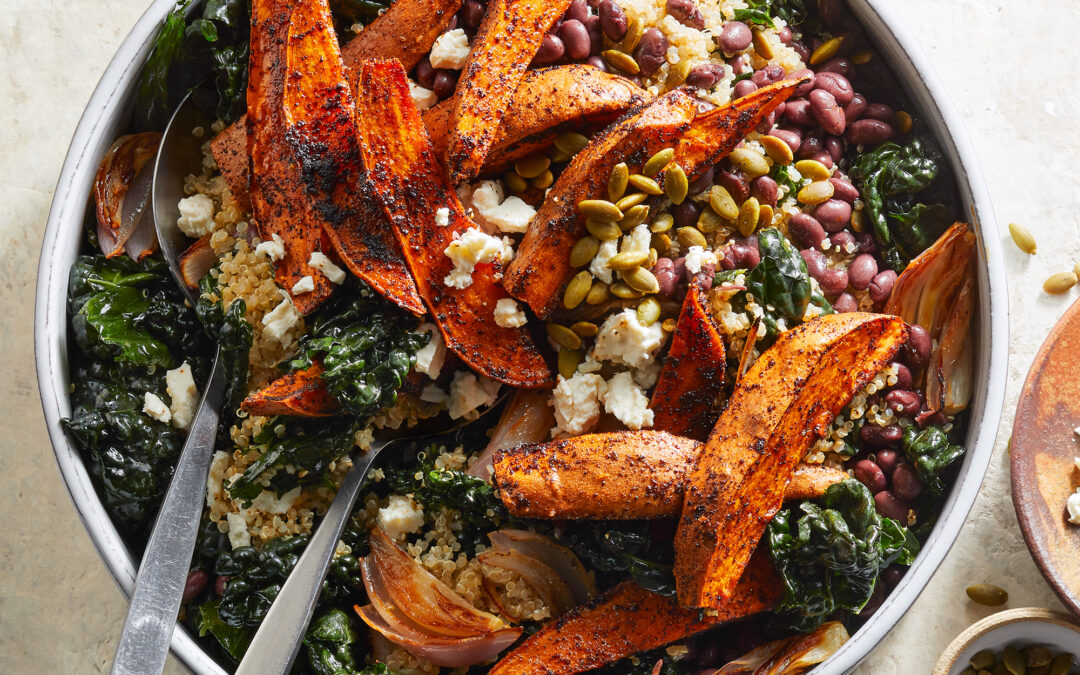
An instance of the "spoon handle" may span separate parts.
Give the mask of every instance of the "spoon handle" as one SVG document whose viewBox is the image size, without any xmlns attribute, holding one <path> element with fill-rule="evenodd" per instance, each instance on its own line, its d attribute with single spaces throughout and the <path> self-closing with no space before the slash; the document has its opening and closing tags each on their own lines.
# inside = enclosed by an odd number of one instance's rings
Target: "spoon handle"
<svg viewBox="0 0 1080 675">
<path fill-rule="evenodd" d="M 290 672 L 310 621 L 333 555 L 361 489 L 371 464 L 387 443 L 373 445 L 369 451 L 356 458 L 329 508 L 263 620 L 234 675 L 265 675 Z"/>
<path fill-rule="evenodd" d="M 224 373 L 217 354 L 202 398 L 140 564 L 131 601 L 111 672 L 115 675 L 149 675 L 162 672 L 182 599 L 205 499 L 206 482 L 215 442 L 226 385 Z"/>
</svg>

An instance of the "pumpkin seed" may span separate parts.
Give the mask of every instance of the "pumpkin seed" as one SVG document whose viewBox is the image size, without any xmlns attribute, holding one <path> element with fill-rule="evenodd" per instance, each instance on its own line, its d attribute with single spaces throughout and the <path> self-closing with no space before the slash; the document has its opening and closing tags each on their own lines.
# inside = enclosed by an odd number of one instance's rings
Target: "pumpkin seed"
<svg viewBox="0 0 1080 675">
<path fill-rule="evenodd" d="M 757 228 L 761 211 L 761 207 L 759 201 L 754 197 L 750 197 L 741 205 L 738 218 L 738 227 L 740 234 L 746 237 L 750 236 Z"/>
<path fill-rule="evenodd" d="M 669 231 L 673 225 L 674 221 L 673 216 L 667 212 L 658 216 L 649 227 L 650 231 L 654 233 L 663 233 Z"/>
<path fill-rule="evenodd" d="M 830 179 L 831 173 L 827 167 L 819 161 L 811 159 L 804 159 L 794 163 L 796 170 L 805 178 L 815 181 L 824 181 Z"/>
<path fill-rule="evenodd" d="M 618 222 L 620 229 L 625 232 L 643 223 L 648 218 L 650 207 L 642 204 L 631 208 L 627 211 L 623 219 Z"/>
<path fill-rule="evenodd" d="M 560 349 L 558 353 L 558 366 L 559 374 L 565 379 L 570 379 L 576 372 L 584 357 L 583 350 Z"/>
<path fill-rule="evenodd" d="M 670 251 L 671 245 L 671 237 L 666 233 L 659 233 L 657 234 L 653 234 L 651 241 L 652 248 L 658 251 L 658 253 L 666 254 Z"/>
<path fill-rule="evenodd" d="M 676 229 L 676 237 L 682 248 L 686 249 L 692 246 L 696 246 L 707 247 L 707 242 L 703 234 L 697 228 L 687 226 Z"/>
<path fill-rule="evenodd" d="M 607 188 L 608 197 L 610 201 L 616 202 L 622 198 L 627 188 L 629 172 L 628 166 L 623 161 L 614 167 L 609 177 Z"/>
<path fill-rule="evenodd" d="M 1022 649 L 1021 652 L 1024 658 L 1025 666 L 1029 668 L 1037 668 L 1049 665 L 1053 657 L 1052 653 L 1044 647 L 1039 645 L 1031 645 Z"/>
<path fill-rule="evenodd" d="M 793 160 L 794 156 L 790 146 L 782 140 L 774 136 L 765 135 L 758 139 L 765 150 L 769 157 L 773 159 L 777 164 L 786 165 L 790 164 Z"/>
<path fill-rule="evenodd" d="M 528 185 L 525 179 L 523 178 L 514 171 L 507 171 L 503 176 L 503 182 L 512 193 L 517 194 L 523 192 L 527 189 Z"/>
<path fill-rule="evenodd" d="M 617 221 L 622 219 L 624 214 L 614 203 L 605 200 L 597 199 L 588 199 L 578 202 L 578 210 L 586 217 L 601 221 Z"/>
<path fill-rule="evenodd" d="M 714 185 L 709 192 L 709 204 L 715 213 L 729 220 L 735 220 L 738 216 L 739 210 L 738 206 L 728 190 L 721 185 Z"/>
<path fill-rule="evenodd" d="M 582 341 L 580 337 L 569 328 L 560 324 L 554 323 L 548 323 L 546 326 L 547 335 L 561 347 L 566 349 L 573 350 L 580 349 L 582 345 Z"/>
<path fill-rule="evenodd" d="M 673 318 L 668 318 L 663 321 L 661 325 L 662 330 L 668 333 L 673 333 L 677 327 L 677 321 Z"/>
<path fill-rule="evenodd" d="M 553 173 L 549 170 L 547 170 L 540 175 L 534 178 L 530 182 L 531 186 L 541 190 L 545 190 L 553 184 L 554 180 Z"/>
<path fill-rule="evenodd" d="M 872 60 L 873 52 L 869 50 L 865 50 L 859 52 L 853 56 L 852 61 L 857 65 L 864 65 Z"/>
<path fill-rule="evenodd" d="M 605 50 L 601 55 L 605 61 L 614 68 L 630 75 L 635 75 L 640 72 L 640 68 L 636 61 L 627 53 L 613 49 L 609 50 Z"/>
<path fill-rule="evenodd" d="M 838 36 L 825 42 L 818 47 L 810 54 L 809 65 L 818 65 L 836 56 L 844 40 L 843 36 Z"/>
<path fill-rule="evenodd" d="M 564 152 L 556 148 L 555 147 L 548 155 L 552 163 L 560 163 L 565 162 L 571 158 L 571 156 Z"/>
<path fill-rule="evenodd" d="M 549 157 L 538 154 L 533 154 L 520 159 L 515 164 L 515 170 L 522 178 L 529 179 L 534 178 L 540 175 L 549 168 L 551 161 Z"/>
<path fill-rule="evenodd" d="M 894 113 L 894 121 L 896 122 L 898 130 L 902 133 L 909 133 L 913 127 L 913 120 L 911 114 L 905 111 L 901 110 Z"/>
<path fill-rule="evenodd" d="M 654 297 L 647 297 L 637 306 L 637 314 L 639 322 L 644 326 L 650 326 L 660 318 L 661 308 L 659 301 Z"/>
<path fill-rule="evenodd" d="M 610 292 L 609 286 L 600 280 L 595 280 L 586 298 L 586 303 L 590 305 L 597 305 L 607 300 L 609 296 Z"/>
<path fill-rule="evenodd" d="M 637 192 L 625 196 L 618 200 L 615 204 L 617 208 L 624 212 L 631 208 L 640 204 L 646 200 L 649 196 L 643 193 Z"/>
<path fill-rule="evenodd" d="M 833 196 L 835 188 L 831 182 L 826 180 L 818 180 L 810 183 L 799 190 L 797 197 L 798 201 L 810 205 L 817 205 L 829 200 Z"/>
<path fill-rule="evenodd" d="M 1074 274 L 1076 274 L 1080 279 L 1080 262 L 1078 262 L 1074 267 Z"/>
<path fill-rule="evenodd" d="M 1045 292 L 1051 294 L 1058 294 L 1066 292 L 1076 284 L 1078 279 L 1077 275 L 1073 272 L 1061 272 L 1052 275 L 1044 282 L 1043 287 Z"/>
<path fill-rule="evenodd" d="M 764 31 L 759 29 L 752 30 L 752 42 L 754 47 L 754 51 L 762 58 L 766 60 L 770 60 L 774 57 L 775 53 L 772 46 L 768 40 Z"/>
<path fill-rule="evenodd" d="M 1003 589 L 995 585 L 989 584 L 976 584 L 971 586 L 967 587 L 966 592 L 970 599 L 980 604 L 991 606 L 998 606 L 1004 604 L 1008 599 L 1008 593 Z"/>
<path fill-rule="evenodd" d="M 991 671 L 991 675 L 1010 675 L 1009 671 L 1003 662 L 998 662 Z"/>
<path fill-rule="evenodd" d="M 637 267 L 630 270 L 622 272 L 622 277 L 626 284 L 633 289 L 642 293 L 655 293 L 659 291 L 659 286 L 658 281 L 652 272 L 642 267 Z"/>
<path fill-rule="evenodd" d="M 752 177 L 757 177 L 765 175 L 769 173 L 769 166 L 763 155 L 755 151 L 748 148 L 737 148 L 730 153 L 728 157 L 731 163 L 748 175 Z"/>
<path fill-rule="evenodd" d="M 1012 675 L 1025 675 L 1026 671 L 1026 667 L 1024 663 L 1024 659 L 1020 652 L 1014 647 L 1010 646 L 1006 646 L 1004 651 L 1003 660 L 1005 666 Z"/>
<path fill-rule="evenodd" d="M 649 195 L 661 195 L 663 191 L 655 180 L 646 176 L 638 174 L 629 175 L 628 181 L 631 186 Z"/>
<path fill-rule="evenodd" d="M 862 233 L 865 227 L 865 216 L 862 209 L 857 209 L 852 212 L 851 221 L 852 228 L 855 232 Z"/>
<path fill-rule="evenodd" d="M 688 191 L 688 180 L 684 170 L 677 163 L 664 173 L 664 191 L 668 198 L 675 204 L 681 204 L 686 198 Z"/>
<path fill-rule="evenodd" d="M 598 333 L 598 328 L 596 324 L 586 321 L 580 321 L 570 326 L 571 329 L 580 336 L 584 338 L 595 337 Z"/>
<path fill-rule="evenodd" d="M 992 668 L 996 661 L 995 653 L 991 650 L 982 650 L 971 657 L 969 662 L 971 667 L 976 670 L 983 670 Z"/>
<path fill-rule="evenodd" d="M 769 204 L 762 204 L 760 206 L 759 227 L 767 227 L 771 225 L 774 218 L 774 210 Z"/>
<path fill-rule="evenodd" d="M 590 236 L 585 236 L 577 241 L 573 246 L 570 253 L 570 263 L 572 267 L 577 268 L 583 267 L 589 264 L 595 256 L 599 247 L 599 241 L 596 237 Z"/>
<path fill-rule="evenodd" d="M 611 285 L 610 290 L 611 294 L 621 299 L 638 299 L 644 296 L 643 294 L 633 289 L 624 282 L 620 281 Z"/>
<path fill-rule="evenodd" d="M 568 284 L 564 293 L 563 304 L 566 309 L 574 309 L 584 300 L 591 288 L 592 280 L 592 276 L 588 270 L 582 270 L 573 277 Z"/>
<path fill-rule="evenodd" d="M 599 221 L 591 219 L 586 219 L 586 228 L 590 234 L 602 241 L 613 240 L 621 236 L 622 232 L 617 223 L 609 221 Z"/>
<path fill-rule="evenodd" d="M 711 233 L 717 231 L 723 223 L 720 216 L 710 208 L 706 208 L 700 213 L 696 223 L 697 229 L 704 233 Z"/>
<path fill-rule="evenodd" d="M 674 148 L 669 147 L 661 150 L 656 153 L 645 162 L 641 172 L 642 174 L 651 178 L 655 176 L 673 160 L 675 153 Z"/>
<path fill-rule="evenodd" d="M 1011 237 L 1018 248 L 1025 253 L 1031 255 L 1036 254 L 1037 244 L 1032 234 L 1024 227 L 1016 223 L 1009 223 L 1008 227 Z"/>
<path fill-rule="evenodd" d="M 673 88 L 684 83 L 692 68 L 693 64 L 689 59 L 683 59 L 671 70 L 666 84 L 669 88 Z"/>
<path fill-rule="evenodd" d="M 1066 675 L 1069 671 L 1071 667 L 1073 659 L 1073 654 L 1064 652 L 1054 657 L 1050 663 L 1048 671 L 1048 675 Z"/>
<path fill-rule="evenodd" d="M 622 51 L 628 54 L 632 53 L 638 44 L 645 30 L 644 22 L 639 18 L 634 18 L 629 24 L 621 44 Z"/>
<path fill-rule="evenodd" d="M 575 132 L 565 132 L 554 139 L 554 146 L 567 155 L 572 156 L 576 154 L 586 147 L 590 140 L 585 135 Z"/>
<path fill-rule="evenodd" d="M 648 251 L 628 251 L 617 254 L 610 259 L 607 266 L 613 270 L 622 271 L 626 271 L 642 265 L 646 263 L 648 259 Z"/>
<path fill-rule="evenodd" d="M 969 667 L 961 671 L 960 675 L 978 675 L 978 672 L 974 669 L 970 667 Z"/>
<path fill-rule="evenodd" d="M 654 247 L 650 247 L 648 257 L 645 266 L 650 269 L 654 267 L 659 257 L 657 249 Z"/>
</svg>

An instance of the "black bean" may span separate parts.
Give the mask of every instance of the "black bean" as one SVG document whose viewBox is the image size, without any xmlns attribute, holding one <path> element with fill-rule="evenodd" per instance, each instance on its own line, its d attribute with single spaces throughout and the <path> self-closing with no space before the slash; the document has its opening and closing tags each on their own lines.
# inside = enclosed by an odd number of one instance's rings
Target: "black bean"
<svg viewBox="0 0 1080 675">
<path fill-rule="evenodd" d="M 415 76 L 418 83 L 423 86 L 429 89 L 433 88 L 436 71 L 431 65 L 427 56 L 424 56 L 416 66 L 415 71 Z"/>
<path fill-rule="evenodd" d="M 710 188 L 714 181 L 715 173 L 715 168 L 711 166 L 689 184 L 688 195 L 695 195 L 703 193 Z"/>
<path fill-rule="evenodd" d="M 808 97 L 813 115 L 827 133 L 838 135 L 843 133 L 846 127 L 846 120 L 843 112 L 834 96 L 830 93 L 822 89 L 814 89 Z"/>
<path fill-rule="evenodd" d="M 751 78 L 759 87 L 762 87 L 783 80 L 786 76 L 786 72 L 783 67 L 775 65 L 767 65 L 759 70 L 755 71 Z"/>
<path fill-rule="evenodd" d="M 874 497 L 876 510 L 883 516 L 897 520 L 903 525 L 907 525 L 908 515 L 910 505 L 896 497 L 892 492 L 887 490 L 877 493 Z"/>
<path fill-rule="evenodd" d="M 867 423 L 861 427 L 860 436 L 863 442 L 873 446 L 882 447 L 892 446 L 900 441 L 902 434 L 902 428 L 898 425 L 890 425 L 882 427 Z"/>
<path fill-rule="evenodd" d="M 823 146 L 824 142 L 822 134 L 815 129 L 804 134 L 798 154 L 799 158 L 811 158 L 823 152 Z"/>
<path fill-rule="evenodd" d="M 907 417 L 912 417 L 919 412 L 921 404 L 921 398 L 918 393 L 910 390 L 902 389 L 893 389 L 886 394 L 885 399 L 887 404 L 898 414 Z"/>
<path fill-rule="evenodd" d="M 595 15 L 589 15 L 583 23 L 590 38 L 590 55 L 598 56 L 601 52 L 603 47 L 604 37 L 601 23 L 599 17 Z"/>
<path fill-rule="evenodd" d="M 864 112 L 864 116 L 868 118 L 877 119 L 882 121 L 889 122 L 893 119 L 894 111 L 890 106 L 880 103 L 873 103 L 867 105 Z"/>
<path fill-rule="evenodd" d="M 826 269 L 826 260 L 823 254 L 817 250 L 812 248 L 800 249 L 800 254 L 806 265 L 809 276 L 817 280 L 821 278 Z"/>
<path fill-rule="evenodd" d="M 669 297 L 673 295 L 678 284 L 679 278 L 675 271 L 674 262 L 668 258 L 659 258 L 651 270 L 658 282 L 661 294 Z"/>
<path fill-rule="evenodd" d="M 912 501 L 919 497 L 922 493 L 923 487 L 915 469 L 909 463 L 900 463 L 891 475 L 893 492 L 897 497 L 906 501 Z"/>
<path fill-rule="evenodd" d="M 793 41 L 790 45 L 793 50 L 799 55 L 800 59 L 804 62 L 808 61 L 811 51 L 802 41 Z"/>
<path fill-rule="evenodd" d="M 779 191 L 779 187 L 776 181 L 768 175 L 756 177 L 751 183 L 750 190 L 752 196 L 758 199 L 761 204 L 767 204 L 773 207 L 777 206 Z"/>
<path fill-rule="evenodd" d="M 886 587 L 890 589 L 895 587 L 902 579 L 907 569 L 895 566 L 891 566 L 882 571 L 881 577 Z"/>
<path fill-rule="evenodd" d="M 642 75 L 650 76 L 658 72 L 665 61 L 669 43 L 665 35 L 658 28 L 652 27 L 645 31 L 635 51 L 635 58 L 639 66 Z"/>
<path fill-rule="evenodd" d="M 778 33 L 778 37 L 782 44 L 790 44 L 793 39 L 793 33 L 792 29 L 788 26 L 784 26 Z"/>
<path fill-rule="evenodd" d="M 563 58 L 565 51 L 565 46 L 562 40 L 556 35 L 552 33 L 546 33 L 543 38 L 540 46 L 533 59 L 533 64 L 540 65 L 544 65 L 553 63 Z"/>
<path fill-rule="evenodd" d="M 857 250 L 853 234 L 847 230 L 842 230 L 838 232 L 830 234 L 830 240 L 834 247 L 835 248 L 847 252 L 849 244 L 852 246 L 852 251 Z"/>
<path fill-rule="evenodd" d="M 225 591 L 226 586 L 231 577 L 227 576 L 218 576 L 215 580 L 214 586 L 215 594 L 219 596 L 223 595 Z"/>
<path fill-rule="evenodd" d="M 855 93 L 849 103 L 844 106 L 845 117 L 848 125 L 860 118 L 864 113 L 868 104 L 867 99 L 861 94 Z"/>
<path fill-rule="evenodd" d="M 846 130 L 846 140 L 853 145 L 874 145 L 884 142 L 893 136 L 894 130 L 890 123 L 873 118 L 864 118 L 856 121 Z"/>
<path fill-rule="evenodd" d="M 752 93 L 758 89 L 758 85 L 750 80 L 741 80 L 734 85 L 733 92 L 733 97 L 737 99 Z"/>
<path fill-rule="evenodd" d="M 819 282 L 822 292 L 828 297 L 833 297 L 838 295 L 846 289 L 848 285 L 848 275 L 845 270 L 838 268 L 830 268 L 825 270 Z"/>
<path fill-rule="evenodd" d="M 913 385 L 913 376 L 911 371 L 908 366 L 895 360 L 889 365 L 896 368 L 896 382 L 893 386 L 899 389 L 911 389 Z"/>
<path fill-rule="evenodd" d="M 566 20 L 575 20 L 584 23 L 589 15 L 588 6 L 587 2 L 584 0 L 571 0 L 570 4 L 563 17 Z"/>
<path fill-rule="evenodd" d="M 876 461 L 878 465 L 887 475 L 891 475 L 901 459 L 899 453 L 893 450 L 885 449 L 876 453 Z"/>
<path fill-rule="evenodd" d="M 459 11 L 459 15 L 463 24 L 467 27 L 475 29 L 479 27 L 482 21 L 485 11 L 484 6 L 475 0 L 466 0 Z"/>
<path fill-rule="evenodd" d="M 877 274 L 871 282 L 868 290 L 871 298 L 875 303 L 881 303 L 888 299 L 896 282 L 897 276 L 896 272 L 892 270 L 885 270 Z"/>
<path fill-rule="evenodd" d="M 841 294 L 831 303 L 834 310 L 838 313 L 848 313 L 858 311 L 858 300 L 851 294 L 846 292 Z"/>
<path fill-rule="evenodd" d="M 719 35 L 716 40 L 719 47 L 724 51 L 730 53 L 740 52 L 748 48 L 752 41 L 752 33 L 749 27 L 744 23 L 737 21 L 729 21 L 724 24 Z"/>
<path fill-rule="evenodd" d="M 824 149 L 830 156 L 834 162 L 838 162 L 842 159 L 844 152 L 844 148 L 842 140 L 835 136 L 827 136 L 824 141 Z"/>
<path fill-rule="evenodd" d="M 778 128 L 770 131 L 769 135 L 776 137 L 785 142 L 792 151 L 793 154 L 799 150 L 802 140 L 802 136 L 800 132 L 790 129 Z"/>
<path fill-rule="evenodd" d="M 589 56 L 586 60 L 586 64 L 591 65 L 602 71 L 607 72 L 608 68 L 606 63 L 601 57 L 593 55 L 594 56 Z"/>
<path fill-rule="evenodd" d="M 437 96 L 442 99 L 452 96 L 456 87 L 459 72 L 445 69 L 437 69 L 435 73 L 432 89 Z"/>
<path fill-rule="evenodd" d="M 808 214 L 800 212 L 793 215 L 789 220 L 789 233 L 797 245 L 807 248 L 820 249 L 826 235 L 823 226 L 814 218 Z"/>
<path fill-rule="evenodd" d="M 851 204 L 838 199 L 830 199 L 814 207 L 813 217 L 818 221 L 827 232 L 837 232 L 843 229 L 850 221 L 852 210 Z"/>
<path fill-rule="evenodd" d="M 829 179 L 834 187 L 834 198 L 840 199 L 848 203 L 852 203 L 859 198 L 860 194 L 857 188 L 847 180 L 834 175 Z"/>
<path fill-rule="evenodd" d="M 850 103 L 853 99 L 854 95 L 854 91 L 848 79 L 842 75 L 834 72 L 820 72 L 815 76 L 814 83 L 815 88 L 827 91 L 832 95 L 840 106 L 844 106 Z"/>
<path fill-rule="evenodd" d="M 723 66 L 713 63 L 703 63 L 695 66 L 689 71 L 686 80 L 686 84 L 692 87 L 700 89 L 710 89 L 718 82 L 723 75 Z M 736 93 L 739 87 L 737 86 L 746 80 L 736 84 Z M 737 92 L 734 97 L 738 98 L 740 96 Z"/>
<path fill-rule="evenodd" d="M 589 35 L 583 23 L 575 19 L 565 20 L 559 30 L 559 37 L 564 45 L 567 58 L 575 60 L 582 60 L 589 56 L 591 43 Z"/>
<path fill-rule="evenodd" d="M 851 61 L 847 58 L 843 56 L 835 56 L 819 66 L 818 71 L 820 73 L 830 72 L 845 76 L 849 74 L 852 68 Z"/>
<path fill-rule="evenodd" d="M 924 366 L 928 363 L 932 350 L 932 341 L 931 337 L 926 329 L 920 325 L 916 324 L 909 324 L 910 332 L 909 339 L 905 346 L 904 351 L 905 356 L 908 363 L 912 368 L 918 369 Z"/>
<path fill-rule="evenodd" d="M 705 22 L 702 14 L 692 0 L 666 0 L 666 12 L 672 16 L 681 23 L 691 28 L 701 30 L 705 30 Z"/>
<path fill-rule="evenodd" d="M 598 12 L 603 30 L 605 35 L 612 41 L 619 41 L 625 36 L 627 29 L 627 18 L 621 7 L 613 0 L 601 0 L 598 6 Z"/>
<path fill-rule="evenodd" d="M 868 459 L 864 459 L 856 463 L 854 467 L 854 474 L 857 480 L 864 484 L 874 495 L 888 488 L 888 482 L 885 474 L 878 464 Z"/>
<path fill-rule="evenodd" d="M 183 604 L 189 602 L 199 596 L 204 591 L 208 584 L 209 580 L 209 573 L 202 569 L 198 570 L 192 570 L 188 575 L 185 584 L 182 599 Z"/>
<path fill-rule="evenodd" d="M 872 255 L 866 254 L 859 254 L 851 263 L 848 268 L 849 277 L 849 281 L 852 287 L 857 290 L 866 290 L 878 272 L 878 267 L 876 259 Z"/>
<path fill-rule="evenodd" d="M 672 212 L 675 227 L 692 227 L 696 225 L 701 209 L 698 203 L 689 199 L 685 199 L 682 203 L 673 207 Z"/>
<path fill-rule="evenodd" d="M 750 195 L 749 182 L 746 176 L 740 171 L 734 169 L 730 170 L 721 169 L 716 172 L 715 182 L 725 188 L 730 194 L 737 204 L 744 202 Z"/>
<path fill-rule="evenodd" d="M 828 152 L 823 149 L 807 158 L 817 161 L 830 170 L 834 165 L 832 157 Z"/>
<path fill-rule="evenodd" d="M 854 236 L 860 252 L 867 253 L 874 253 L 877 249 L 872 233 L 866 232 L 855 233 Z"/>
</svg>

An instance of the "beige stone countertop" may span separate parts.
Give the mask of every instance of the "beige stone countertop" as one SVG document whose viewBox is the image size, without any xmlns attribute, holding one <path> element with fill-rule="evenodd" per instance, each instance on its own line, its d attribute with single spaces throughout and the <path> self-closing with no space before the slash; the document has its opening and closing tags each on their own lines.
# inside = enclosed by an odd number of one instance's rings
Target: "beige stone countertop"
<svg viewBox="0 0 1080 675">
<path fill-rule="evenodd" d="M 1076 58 L 1080 3 L 1057 0 L 895 0 L 897 8 L 930 57 L 959 110 L 980 157 L 1000 223 L 998 236 L 1003 242 L 1009 278 L 1012 333 L 1007 397 L 994 455 L 983 488 L 952 551 L 908 614 L 856 672 L 886 675 L 929 672 L 939 653 L 964 627 L 993 611 L 968 602 L 963 589 L 971 583 L 992 582 L 1010 591 L 1009 607 L 1061 607 L 1038 573 L 1023 543 L 1009 496 L 1007 444 L 1015 400 L 1034 353 L 1056 319 L 1077 296 L 1077 291 L 1053 298 L 1041 292 L 1041 283 L 1050 273 L 1071 269 L 1080 258 L 1080 171 L 1076 170 L 1080 141 L 1076 128 L 1080 104 L 1080 62 Z M 148 4 L 145 0 L 0 0 L 0 97 L 4 118 L 0 128 L 0 244 L 0 370 L 6 383 L 0 394 L 0 510 L 5 519 L 0 538 L 0 673 L 107 673 L 124 616 L 125 601 L 100 561 L 69 500 L 54 462 L 39 405 L 32 352 L 33 300 L 39 246 L 52 194 L 67 146 L 86 101 L 116 47 Z M 1024 256 L 1009 242 L 1006 225 L 1013 220 L 1027 225 L 1039 243 L 1038 256 Z M 172 657 L 166 672 L 187 672 Z"/>
</svg>

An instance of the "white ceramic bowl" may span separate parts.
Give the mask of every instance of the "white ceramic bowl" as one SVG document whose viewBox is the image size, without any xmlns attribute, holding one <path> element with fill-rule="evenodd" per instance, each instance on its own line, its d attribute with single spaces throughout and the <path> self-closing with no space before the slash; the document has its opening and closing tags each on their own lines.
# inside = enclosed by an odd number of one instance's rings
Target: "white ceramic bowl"
<svg viewBox="0 0 1080 675">
<path fill-rule="evenodd" d="M 1075 655 L 1080 653 L 1080 628 L 1069 614 L 1038 608 L 1018 608 L 996 613 L 977 622 L 964 631 L 946 648 L 935 667 L 932 675 L 959 675 L 968 667 L 971 657 L 982 650 L 992 650 L 1000 656 L 1007 645 L 1019 649 L 1033 645 L 1042 645 L 1054 653 L 1067 652 Z M 1074 666 L 1079 663 L 1074 656 Z"/>
<path fill-rule="evenodd" d="M 937 138 L 956 177 L 963 211 L 976 224 L 979 235 L 979 286 L 975 362 L 977 381 L 967 442 L 968 451 L 938 523 L 914 565 L 878 611 L 842 649 L 813 672 L 819 674 L 848 672 L 866 656 L 911 606 L 952 545 L 975 498 L 991 454 L 1004 395 L 1007 362 L 1008 318 L 1006 277 L 994 215 L 974 153 L 958 115 L 928 61 L 887 0 L 850 0 L 849 7 L 893 69 L 914 105 Z M 128 121 L 139 71 L 149 52 L 153 35 L 175 0 L 154 0 L 123 42 L 95 90 L 75 132 L 56 190 L 44 236 L 38 276 L 35 319 L 35 350 L 41 399 L 56 459 L 75 506 L 108 569 L 125 594 L 130 595 L 138 565 L 113 526 L 95 492 L 82 459 L 60 426 L 60 419 L 69 415 L 66 313 L 66 292 L 69 269 L 76 257 L 97 163 Z M 200 674 L 224 673 L 181 625 L 172 640 L 173 651 L 188 667 Z"/>
</svg>

